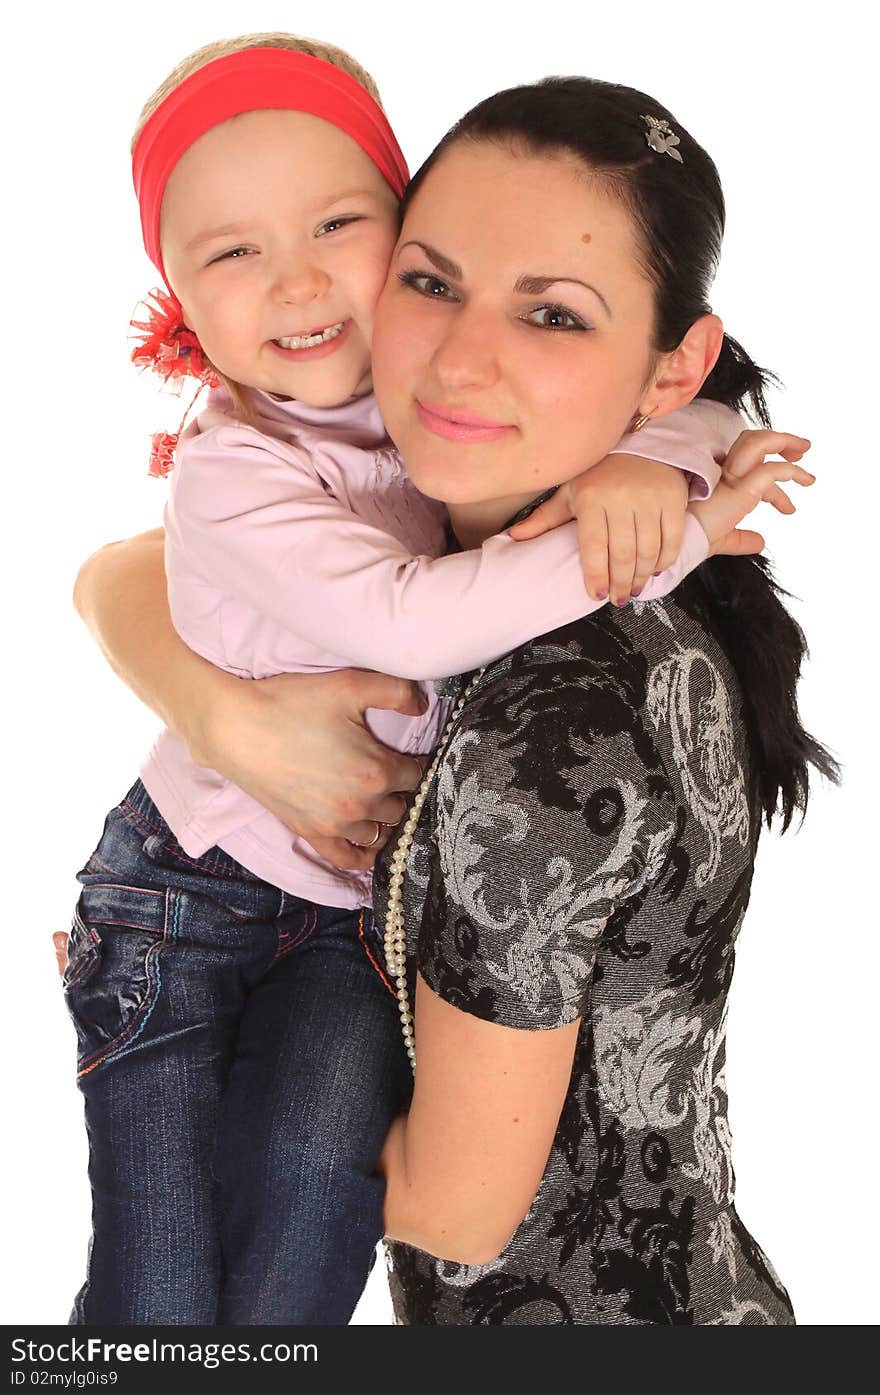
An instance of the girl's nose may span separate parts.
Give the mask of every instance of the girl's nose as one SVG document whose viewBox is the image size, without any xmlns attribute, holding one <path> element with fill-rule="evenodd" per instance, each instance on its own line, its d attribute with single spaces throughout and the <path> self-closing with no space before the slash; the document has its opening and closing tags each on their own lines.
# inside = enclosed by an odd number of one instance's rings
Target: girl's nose
<svg viewBox="0 0 880 1395">
<path fill-rule="evenodd" d="M 305 261 L 294 264 L 288 264 L 279 273 L 276 284 L 276 294 L 284 304 L 305 305 L 322 296 L 330 286 L 330 278 L 319 265 Z"/>
<path fill-rule="evenodd" d="M 447 331 L 435 350 L 432 363 L 438 382 L 451 391 L 467 388 L 485 388 L 495 386 L 500 376 L 499 363 L 493 347 L 491 328 L 476 316 L 469 316 L 466 311 L 461 311 L 447 322 Z"/>
</svg>

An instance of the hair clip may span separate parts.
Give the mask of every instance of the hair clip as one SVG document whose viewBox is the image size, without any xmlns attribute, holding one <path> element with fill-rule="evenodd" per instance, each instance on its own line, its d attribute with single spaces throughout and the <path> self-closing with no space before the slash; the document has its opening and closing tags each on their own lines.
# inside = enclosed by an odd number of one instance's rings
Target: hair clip
<svg viewBox="0 0 880 1395">
<path fill-rule="evenodd" d="M 666 153 L 679 163 L 683 163 L 682 156 L 676 148 L 680 143 L 680 137 L 672 131 L 667 121 L 648 115 L 643 115 L 642 119 L 647 125 L 648 129 L 644 136 L 650 148 L 659 153 Z"/>
</svg>

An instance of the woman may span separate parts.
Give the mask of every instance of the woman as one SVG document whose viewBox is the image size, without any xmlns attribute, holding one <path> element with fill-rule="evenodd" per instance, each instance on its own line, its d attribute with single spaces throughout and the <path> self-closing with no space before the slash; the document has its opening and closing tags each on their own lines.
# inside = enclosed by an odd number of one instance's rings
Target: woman
<svg viewBox="0 0 880 1395">
<path fill-rule="evenodd" d="M 417 966 L 418 1067 L 412 1106 L 385 1143 L 386 1213 L 391 1249 L 395 1314 L 404 1323 L 792 1323 L 788 1295 L 735 1211 L 724 1080 L 724 1021 L 735 939 L 748 899 L 760 820 L 805 804 L 808 760 L 828 771 L 828 757 L 800 728 L 793 695 L 803 641 L 762 569 L 750 560 L 713 560 L 664 603 L 602 614 L 531 642 L 470 680 L 426 796 L 377 880 L 377 912 L 385 886 L 391 956 L 406 943 Z M 498 94 L 467 114 L 410 184 L 396 259 L 400 285 L 388 284 L 374 355 L 384 417 L 419 488 L 446 501 L 457 536 L 471 545 L 506 524 L 536 486 L 519 465 L 518 449 L 546 436 L 550 469 L 567 478 L 569 451 L 590 460 L 616 411 L 663 412 L 675 391 L 703 391 L 765 415 L 761 374 L 732 341 L 713 345 L 707 294 L 721 238 L 724 208 L 714 165 L 671 115 L 643 93 L 573 78 Z M 520 347 L 510 312 L 513 286 L 547 272 L 560 287 L 559 344 Z M 439 401 L 510 426 L 509 434 L 471 454 L 434 433 L 421 404 Z"/>
<path fill-rule="evenodd" d="M 760 817 L 805 804 L 808 760 L 830 772 L 829 758 L 798 726 L 794 692 L 803 641 L 758 565 L 715 561 L 666 604 L 606 613 L 525 646 L 472 680 L 417 819 L 410 819 L 382 887 L 402 895 L 407 939 L 418 967 L 418 1069 L 411 1111 L 395 1123 L 383 1153 L 397 1318 L 405 1323 L 790 1323 L 788 1297 L 734 1211 L 723 1083 L 723 1020 L 735 935 L 747 900 Z M 459 541 L 471 546 L 605 450 L 633 414 L 663 414 L 700 392 L 764 412 L 761 374 L 732 341 L 721 338 L 705 300 L 723 227 L 723 205 L 713 164 L 667 112 L 642 94 L 575 79 L 497 95 L 463 119 L 414 180 L 375 345 L 376 380 L 387 422 L 419 487 L 447 503 Z M 527 326 L 511 309 L 536 288 L 560 287 L 553 321 Z M 464 443 L 443 427 L 444 411 L 472 415 L 477 433 Z M 524 473 L 537 440 L 545 445 L 543 474 Z"/>
</svg>

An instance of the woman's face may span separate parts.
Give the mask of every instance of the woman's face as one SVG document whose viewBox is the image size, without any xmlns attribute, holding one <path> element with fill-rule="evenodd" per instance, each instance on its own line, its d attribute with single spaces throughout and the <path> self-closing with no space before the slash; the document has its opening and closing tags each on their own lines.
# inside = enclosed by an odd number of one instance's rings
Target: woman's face
<svg viewBox="0 0 880 1395">
<path fill-rule="evenodd" d="M 625 209 L 571 157 L 520 152 L 488 142 L 462 142 L 445 154 L 427 176 L 406 215 L 376 316 L 373 345 L 374 382 L 383 417 L 419 490 L 448 504 L 454 519 L 482 517 L 495 528 L 542 491 L 571 478 L 604 457 L 639 411 L 656 367 L 652 349 L 653 291 L 638 262 L 633 226 Z"/>
</svg>

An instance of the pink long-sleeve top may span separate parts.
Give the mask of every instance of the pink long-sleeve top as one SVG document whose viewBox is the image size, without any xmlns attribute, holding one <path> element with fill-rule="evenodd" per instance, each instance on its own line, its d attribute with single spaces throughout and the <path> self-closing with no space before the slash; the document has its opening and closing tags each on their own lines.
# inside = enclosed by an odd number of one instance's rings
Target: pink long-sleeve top
<svg viewBox="0 0 880 1395">
<path fill-rule="evenodd" d="M 420 718 L 371 709 L 368 726 L 381 741 L 400 750 L 425 754 L 434 746 L 447 707 L 429 680 L 468 671 L 597 608 L 585 592 L 574 523 L 524 543 L 499 534 L 477 549 L 444 557 L 446 511 L 413 487 L 385 430 L 372 394 L 332 408 L 314 408 L 254 391 L 255 421 L 251 426 L 235 416 L 229 396 L 220 388 L 180 442 L 165 513 L 167 583 L 173 623 L 187 644 L 207 660 L 245 679 L 359 666 L 422 681 L 429 708 Z M 260 878 L 300 897 L 342 909 L 370 905 L 372 875 L 335 868 L 243 791 L 213 770 L 196 765 L 171 731 L 162 731 L 141 770 L 145 786 L 186 853 L 196 858 L 216 844 Z M 690 472 L 692 496 L 704 497 L 718 479 L 720 462 L 743 425 L 729 409 L 704 401 L 650 425 L 615 448 L 668 462 Z M 649 583 L 642 600 L 666 594 L 707 555 L 707 540 L 698 522 L 688 515 L 682 552 L 674 565 Z"/>
</svg>

